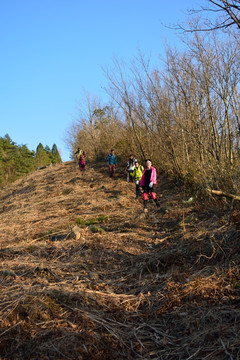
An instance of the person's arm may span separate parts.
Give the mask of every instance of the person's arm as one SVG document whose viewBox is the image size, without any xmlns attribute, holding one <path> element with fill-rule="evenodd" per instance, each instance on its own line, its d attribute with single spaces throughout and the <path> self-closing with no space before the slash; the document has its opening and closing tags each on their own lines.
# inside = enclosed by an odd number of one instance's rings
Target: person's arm
<svg viewBox="0 0 240 360">
<path fill-rule="evenodd" d="M 157 184 L 157 180 L 156 169 L 154 168 L 152 168 L 151 179 L 150 181 L 155 185 Z"/>
<path fill-rule="evenodd" d="M 145 168 L 142 175 L 142 176 L 140 180 L 140 186 L 143 187 L 145 183 Z"/>
</svg>

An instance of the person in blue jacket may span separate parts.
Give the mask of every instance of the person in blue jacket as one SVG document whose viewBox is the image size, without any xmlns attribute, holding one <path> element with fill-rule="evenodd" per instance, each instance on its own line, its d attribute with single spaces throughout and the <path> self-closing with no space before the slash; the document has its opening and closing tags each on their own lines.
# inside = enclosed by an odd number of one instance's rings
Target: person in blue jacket
<svg viewBox="0 0 240 360">
<path fill-rule="evenodd" d="M 117 158 L 114 152 L 114 149 L 112 149 L 110 154 L 106 158 L 109 170 L 109 176 L 111 177 L 115 177 L 116 175 Z"/>
</svg>

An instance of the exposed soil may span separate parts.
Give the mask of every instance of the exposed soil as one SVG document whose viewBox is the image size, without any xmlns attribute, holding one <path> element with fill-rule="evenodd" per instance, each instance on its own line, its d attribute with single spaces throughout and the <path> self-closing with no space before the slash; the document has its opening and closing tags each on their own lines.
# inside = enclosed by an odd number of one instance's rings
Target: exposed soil
<svg viewBox="0 0 240 360">
<path fill-rule="evenodd" d="M 91 359 L 166 359 L 170 360 L 205 359 L 240 359 L 240 272 L 239 268 L 240 212 L 236 207 L 229 222 L 229 208 L 223 206 L 219 199 L 209 198 L 206 202 L 197 201 L 187 204 L 189 194 L 166 177 L 160 176 L 158 183 L 158 195 L 161 205 L 160 212 L 156 211 L 155 204 L 149 201 L 147 214 L 143 213 L 142 199 L 135 200 L 135 184 L 125 182 L 123 174 L 118 173 L 116 179 L 109 179 L 106 168 L 102 164 L 88 165 L 85 172 L 80 173 L 73 161 L 40 170 L 0 190 L 0 251 L 1 263 L 0 276 L 1 286 L 0 309 L 0 359 Z"/>
</svg>

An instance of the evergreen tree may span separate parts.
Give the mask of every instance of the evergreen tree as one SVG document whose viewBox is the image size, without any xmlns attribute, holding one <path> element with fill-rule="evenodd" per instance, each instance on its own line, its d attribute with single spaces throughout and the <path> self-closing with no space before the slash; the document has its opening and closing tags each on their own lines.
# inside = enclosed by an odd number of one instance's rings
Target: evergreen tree
<svg viewBox="0 0 240 360">
<path fill-rule="evenodd" d="M 44 149 L 48 155 L 48 157 L 51 153 L 51 150 L 49 146 L 47 144 Z"/>
<path fill-rule="evenodd" d="M 35 161 L 36 161 L 36 167 L 41 167 L 47 165 L 49 165 L 51 162 L 51 160 L 47 152 L 43 147 L 42 143 L 39 143 L 38 147 L 37 145 Z"/>
<path fill-rule="evenodd" d="M 26 145 L 22 145 L 20 146 L 13 142 L 8 134 L 1 138 L 0 139 L 0 185 L 13 181 L 30 172 L 34 170 L 34 166 L 35 160 L 34 156 L 35 154 L 28 149 Z"/>
<path fill-rule="evenodd" d="M 62 162 L 60 155 L 57 148 L 56 144 L 53 145 L 52 149 L 48 146 L 43 147 L 42 142 L 37 146 L 36 153 L 34 151 L 30 151 L 26 145 L 18 145 L 14 142 L 7 133 L 4 137 L 0 137 L 0 186 L 13 181 L 33 171 L 38 167 L 40 167 L 51 164 Z"/>
<path fill-rule="evenodd" d="M 0 157 L 1 165 L 1 169 L 2 177 L 1 181 L 2 183 L 14 181 L 16 177 L 15 176 L 15 162 L 14 157 L 15 143 L 13 142 L 8 134 L 7 134 L 2 138 L 1 139 L 1 159 Z"/>
<path fill-rule="evenodd" d="M 16 165 L 16 173 L 17 177 L 20 177 L 34 170 L 35 166 L 34 152 L 29 150 L 26 145 L 23 145 L 18 148 L 18 157 Z"/>
<path fill-rule="evenodd" d="M 51 153 L 52 155 L 52 157 L 53 161 L 52 159 L 53 164 L 57 163 L 61 163 L 62 161 L 61 157 L 58 151 L 56 144 L 53 144 Z"/>
</svg>

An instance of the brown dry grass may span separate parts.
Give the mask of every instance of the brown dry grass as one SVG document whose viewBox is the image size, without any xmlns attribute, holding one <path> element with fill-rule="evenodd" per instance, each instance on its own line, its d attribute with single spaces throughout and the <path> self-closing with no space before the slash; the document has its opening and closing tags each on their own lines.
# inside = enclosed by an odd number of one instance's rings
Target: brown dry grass
<svg viewBox="0 0 240 360">
<path fill-rule="evenodd" d="M 0 353 L 2 359 L 201 359 L 240 359 L 240 320 L 239 232 L 235 223 L 225 226 L 228 214 L 219 209 L 219 204 L 210 201 L 207 206 L 182 204 L 183 192 L 167 179 L 160 179 L 161 199 L 162 208 L 169 208 L 164 214 L 156 213 L 153 204 L 149 204 L 149 214 L 143 217 L 141 201 L 135 200 L 134 185 L 126 183 L 121 176 L 114 180 L 109 179 L 100 165 L 88 167 L 86 173 L 80 174 L 72 161 L 36 172 L 0 191 L 1 289 Z M 76 239 L 73 229 L 77 222 L 81 238 Z M 236 210 L 233 217 L 238 225 L 240 212 Z"/>
</svg>

